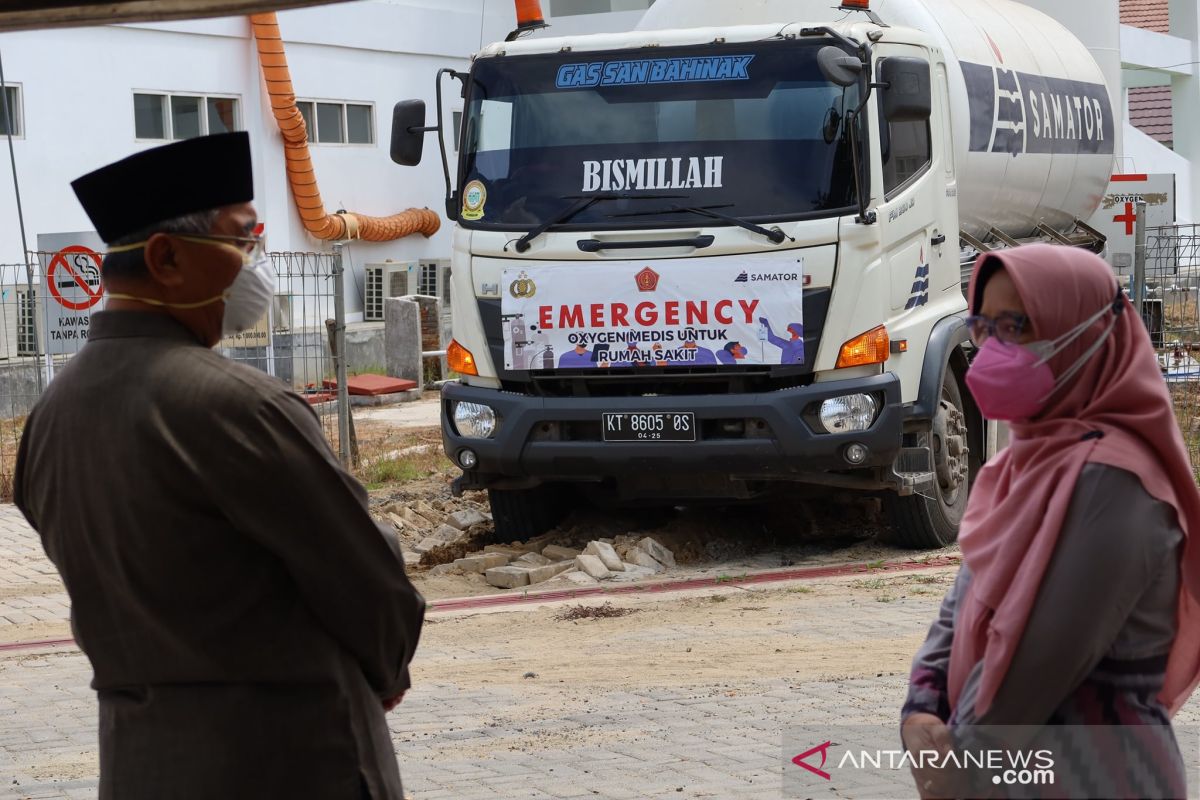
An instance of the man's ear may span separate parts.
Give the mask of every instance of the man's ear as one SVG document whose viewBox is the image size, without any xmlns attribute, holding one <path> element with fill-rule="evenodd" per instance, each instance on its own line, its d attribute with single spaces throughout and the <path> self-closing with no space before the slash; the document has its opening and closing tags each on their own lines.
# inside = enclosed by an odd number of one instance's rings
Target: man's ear
<svg viewBox="0 0 1200 800">
<path fill-rule="evenodd" d="M 183 283 L 184 277 L 178 265 L 179 250 L 174 239 L 165 233 L 155 233 L 148 239 L 144 249 L 144 261 L 151 281 L 166 287 L 175 287 Z"/>
</svg>

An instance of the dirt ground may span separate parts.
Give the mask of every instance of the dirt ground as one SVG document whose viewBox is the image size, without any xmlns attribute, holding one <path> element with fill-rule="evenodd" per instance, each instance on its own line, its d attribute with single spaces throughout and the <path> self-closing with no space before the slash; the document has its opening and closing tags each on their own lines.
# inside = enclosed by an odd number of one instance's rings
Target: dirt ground
<svg viewBox="0 0 1200 800">
<path fill-rule="evenodd" d="M 811 500 L 782 505 L 629 512 L 586 509 L 572 513 L 544 542 L 581 549 L 590 541 L 626 534 L 652 537 L 673 552 L 679 567 L 657 578 L 716 576 L 736 577 L 752 571 L 795 566 L 817 566 L 863 561 L 922 559 L 957 552 L 955 546 L 940 551 L 910 552 L 893 547 L 880 538 L 886 531 L 875 503 L 815 503 Z M 442 513 L 466 509 L 487 510 L 487 495 L 483 492 L 468 493 L 461 498 L 451 498 L 450 483 L 457 471 L 437 451 L 432 474 L 405 482 L 390 483 L 372 494 L 372 505 L 378 512 L 388 507 L 420 504 Z M 431 600 L 501 593 L 478 575 L 429 575 L 427 567 L 412 566 L 408 573 L 423 594 Z M 473 538 L 474 547 L 500 542 L 487 530 Z M 532 587 L 536 590 L 564 587 L 563 578 Z M 415 538 L 402 536 L 402 543 Z"/>
<path fill-rule="evenodd" d="M 439 649 L 472 651 L 485 641 L 493 655 L 486 661 L 473 659 L 455 667 L 454 681 L 467 685 L 521 683 L 535 651 L 537 677 L 577 688 L 634 681 L 640 686 L 676 686 L 715 680 L 754 681 L 765 675 L 796 675 L 796 681 L 890 671 L 906 671 L 915 649 L 912 635 L 857 641 L 847 639 L 830 648 L 830 640 L 841 638 L 830 628 L 797 621 L 821 619 L 821 609 L 842 601 L 860 602 L 867 608 L 917 596 L 936 602 L 953 582 L 955 570 L 943 568 L 876 579 L 834 578 L 774 589 L 745 590 L 734 588 L 696 592 L 672 599 L 638 596 L 583 601 L 579 605 L 595 607 L 603 602 L 637 611 L 617 618 L 561 620 L 564 605 L 556 604 L 517 614 L 504 614 L 504 635 L 497 636 L 498 616 L 488 613 L 431 616 L 429 620 L 437 629 L 429 634 Z M 636 649 L 619 646 L 630 639 L 639 640 Z M 783 644 L 779 633 L 798 628 Z M 726 644 L 710 645 L 715 631 Z M 553 647 L 545 647 L 549 630 Z"/>
</svg>

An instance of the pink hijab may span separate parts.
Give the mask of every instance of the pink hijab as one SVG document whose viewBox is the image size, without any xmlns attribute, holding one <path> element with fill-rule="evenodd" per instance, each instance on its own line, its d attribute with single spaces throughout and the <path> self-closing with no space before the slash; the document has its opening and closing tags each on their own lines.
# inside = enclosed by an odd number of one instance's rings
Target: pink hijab
<svg viewBox="0 0 1200 800">
<path fill-rule="evenodd" d="M 1137 475 L 1151 496 L 1174 507 L 1183 536 L 1177 634 L 1169 658 L 1165 682 L 1159 698 L 1173 715 L 1200 681 L 1200 552 L 1193 531 L 1200 537 L 1200 497 L 1168 392 L 1147 333 L 1129 301 L 1121 297 L 1123 310 L 1106 342 L 1035 420 L 1012 425 L 1012 443 L 978 473 L 960 529 L 960 546 L 973 578 L 959 612 L 950 660 L 949 691 L 952 706 L 956 706 L 968 675 L 981 659 L 984 665 L 975 713 L 982 715 L 990 706 L 1012 660 L 1059 537 L 1079 474 L 1087 462 L 1112 465 Z M 971 280 L 969 299 L 975 313 L 983 299 L 976 282 L 1000 265 L 1007 271 L 1023 301 L 1038 340 L 1051 340 L 1065 333 L 1114 300 L 1118 286 L 1110 267 L 1096 255 L 1065 246 L 1031 245 L 980 257 Z M 1113 320 L 1107 314 L 1049 363 L 1057 376 L 1075 362 Z M 1098 430 L 1104 438 L 1082 438 Z"/>
</svg>

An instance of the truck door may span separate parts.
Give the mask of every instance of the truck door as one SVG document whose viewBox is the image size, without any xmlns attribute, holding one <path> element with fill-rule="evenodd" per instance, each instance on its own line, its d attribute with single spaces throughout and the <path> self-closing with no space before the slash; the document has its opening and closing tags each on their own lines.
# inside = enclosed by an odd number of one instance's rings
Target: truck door
<svg viewBox="0 0 1200 800">
<path fill-rule="evenodd" d="M 891 283 L 890 301 L 893 319 L 910 315 L 927 319 L 927 306 L 936 301 L 946 286 L 947 267 L 957 275 L 957 232 L 952 221 L 956 190 L 952 152 L 949 140 L 948 99 L 945 93 L 944 64 L 930 63 L 933 111 L 929 120 L 896 122 L 884 119 L 881 89 L 874 103 L 876 125 L 878 126 L 880 171 L 873 176 L 882 183 L 874 196 L 884 195 L 878 209 L 883 257 Z M 877 46 L 876 76 L 886 58 L 901 56 L 929 61 L 932 52 L 912 46 L 890 44 Z"/>
</svg>

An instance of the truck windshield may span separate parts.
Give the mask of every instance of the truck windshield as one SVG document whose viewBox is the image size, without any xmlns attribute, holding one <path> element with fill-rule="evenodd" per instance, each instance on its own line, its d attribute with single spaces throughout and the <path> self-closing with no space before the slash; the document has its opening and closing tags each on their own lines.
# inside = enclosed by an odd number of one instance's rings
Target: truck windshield
<svg viewBox="0 0 1200 800">
<path fill-rule="evenodd" d="M 553 218 L 585 198 L 604 194 L 604 202 L 592 203 L 558 227 L 573 229 L 671 227 L 713 223 L 683 209 L 707 208 L 748 221 L 764 222 L 837 215 L 857 205 L 846 116 L 858 105 L 858 88 L 841 89 L 824 79 L 817 64 L 816 52 L 828 39 L 780 41 L 688 47 L 481 58 L 474 64 L 468 89 L 460 168 L 461 220 L 468 227 L 527 230 Z"/>
</svg>

